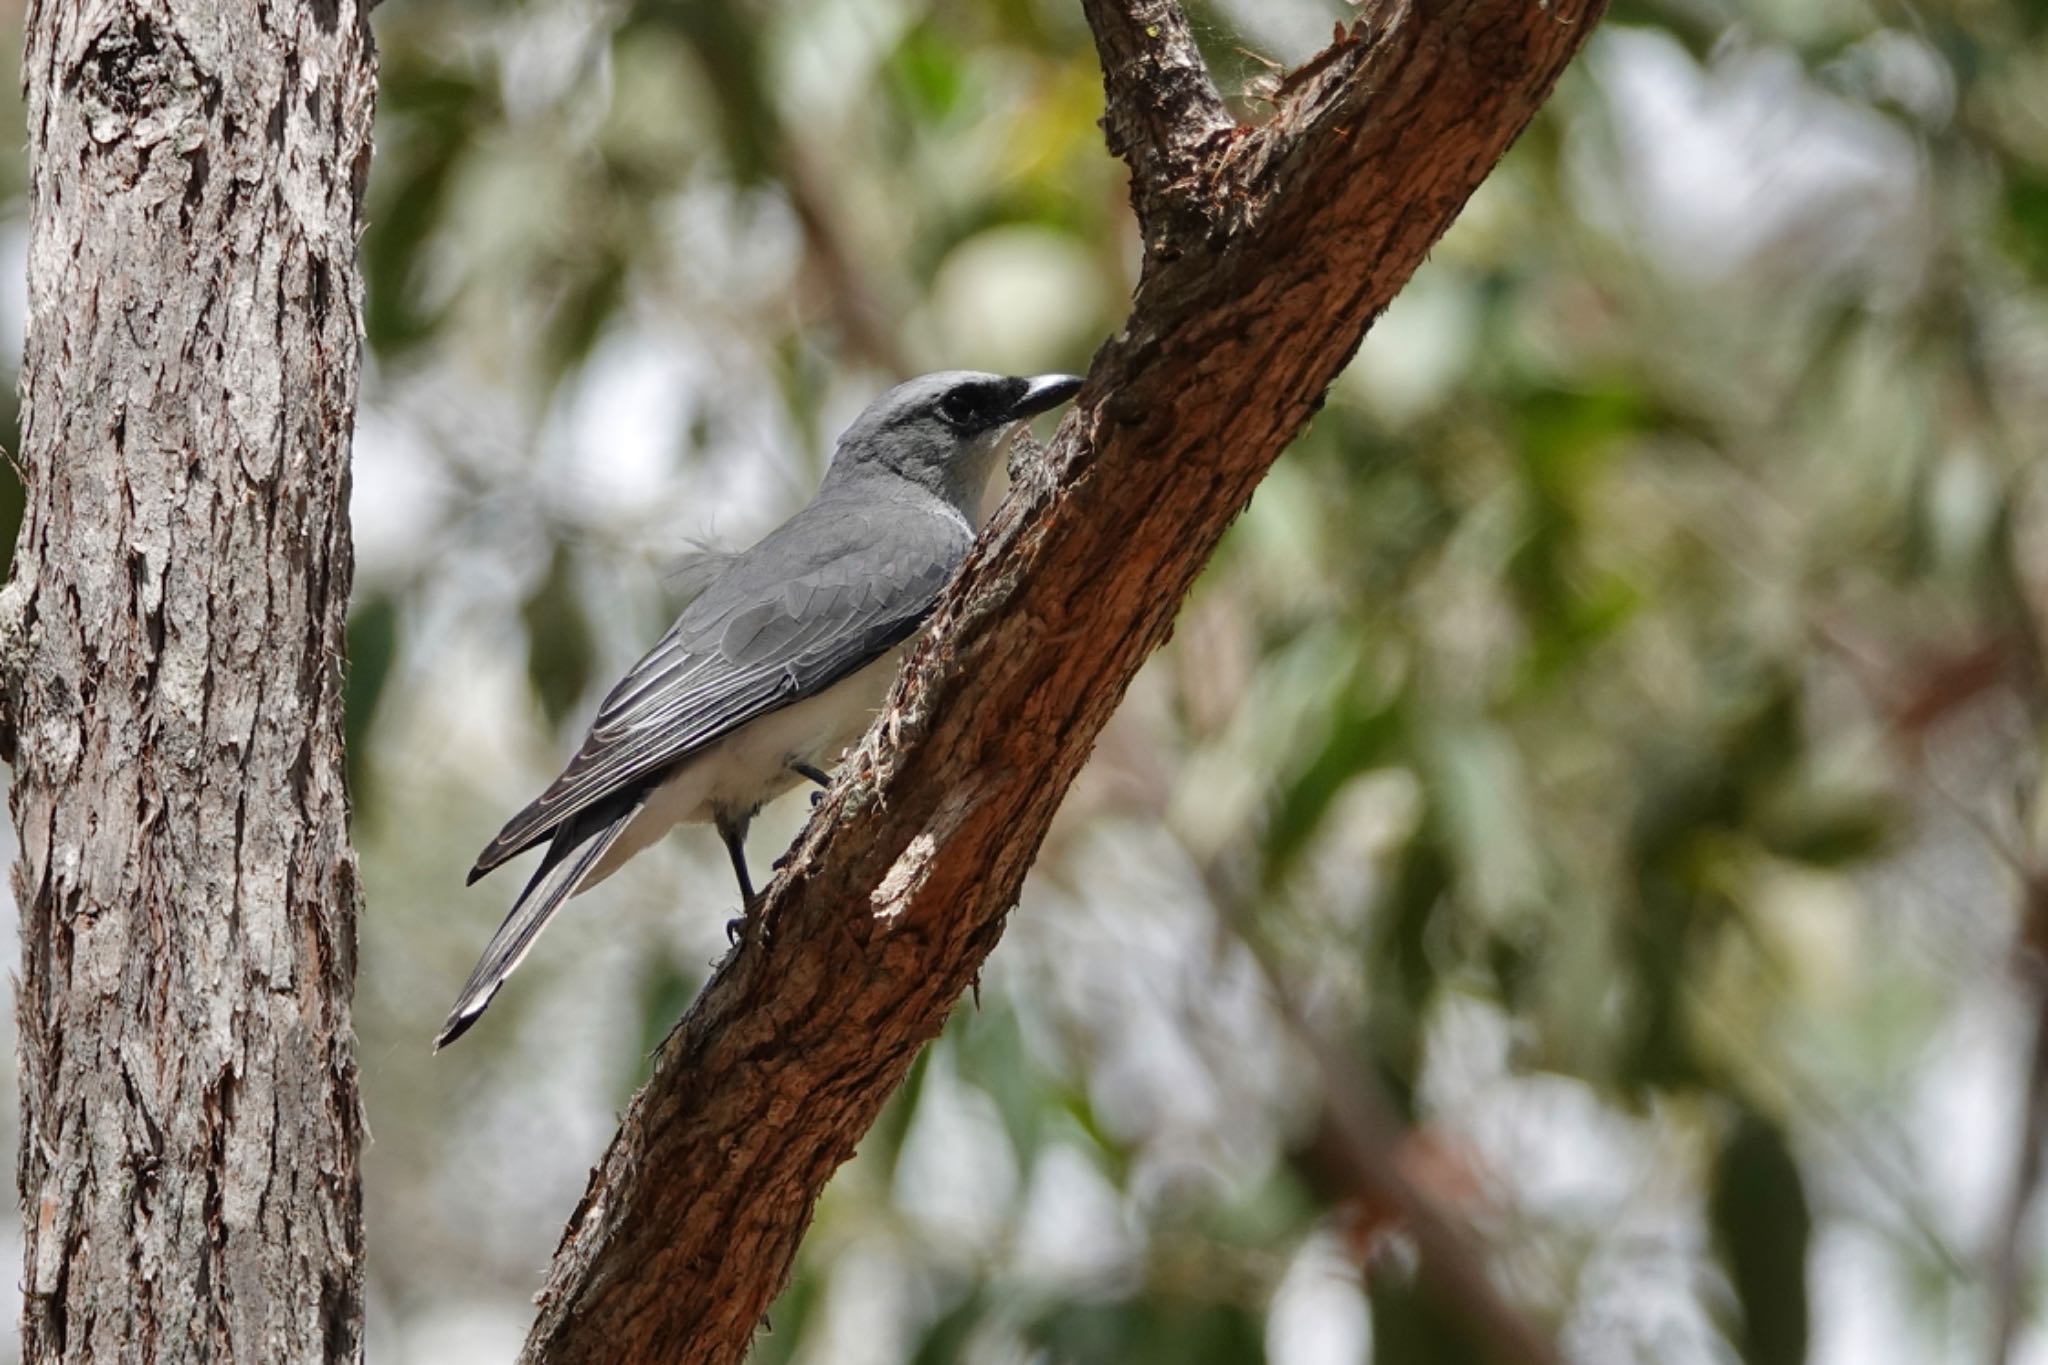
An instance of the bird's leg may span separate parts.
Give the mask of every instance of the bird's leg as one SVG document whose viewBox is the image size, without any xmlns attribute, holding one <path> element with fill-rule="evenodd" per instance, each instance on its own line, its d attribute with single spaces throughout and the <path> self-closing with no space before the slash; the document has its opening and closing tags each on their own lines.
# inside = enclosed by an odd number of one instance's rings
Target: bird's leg
<svg viewBox="0 0 2048 1365">
<path fill-rule="evenodd" d="M 745 858 L 744 839 L 751 816 L 743 816 L 735 820 L 721 813 L 715 816 L 715 825 L 729 855 L 742 895 L 742 915 L 727 922 L 728 942 L 736 942 L 757 899 Z"/>
<path fill-rule="evenodd" d="M 792 770 L 816 784 L 820 790 L 813 792 L 810 799 L 810 803 L 813 809 L 823 801 L 824 789 L 829 787 L 832 781 L 830 774 L 813 764 L 804 761 L 792 760 L 789 765 Z"/>
<path fill-rule="evenodd" d="M 803 760 L 791 759 L 788 763 L 789 769 L 816 784 L 819 789 L 811 793 L 810 804 L 814 810 L 822 801 L 832 779 L 830 774 L 817 766 Z M 773 861 L 772 867 L 778 871 L 788 864 L 796 851 L 793 844 Z"/>
<path fill-rule="evenodd" d="M 744 904 L 750 904 L 756 899 L 757 893 L 752 883 L 744 852 L 744 828 L 721 824 L 720 834 L 730 857 Z"/>
</svg>

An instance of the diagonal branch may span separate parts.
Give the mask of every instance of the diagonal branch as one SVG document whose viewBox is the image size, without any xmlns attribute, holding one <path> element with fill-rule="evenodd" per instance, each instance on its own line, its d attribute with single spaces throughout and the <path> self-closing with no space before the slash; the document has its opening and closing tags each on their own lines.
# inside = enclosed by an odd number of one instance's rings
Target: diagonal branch
<svg viewBox="0 0 2048 1365">
<path fill-rule="evenodd" d="M 1177 9 L 1158 0 L 1087 1 L 1109 69 L 1107 128 L 1133 158 L 1136 202 L 1170 189 L 1172 231 L 1166 251 L 1149 234 L 1145 273 L 1127 326 L 1098 353 L 1088 382 L 1035 478 L 1021 479 L 944 602 L 876 727 L 855 752 L 742 941 L 668 1040 L 564 1233 L 523 1360 L 738 1362 L 791 1265 L 815 1201 L 993 949 L 1055 809 L 1134 673 L 1166 635 L 1185 591 L 1263 475 L 1312 414 L 1374 314 L 1390 300 L 1536 109 L 1599 15 L 1604 0 L 1390 0 L 1371 34 L 1355 27 L 1284 89 L 1268 125 L 1230 132 L 1198 91 Z M 1163 45 L 1132 68 L 1115 62 L 1156 25 Z"/>
</svg>

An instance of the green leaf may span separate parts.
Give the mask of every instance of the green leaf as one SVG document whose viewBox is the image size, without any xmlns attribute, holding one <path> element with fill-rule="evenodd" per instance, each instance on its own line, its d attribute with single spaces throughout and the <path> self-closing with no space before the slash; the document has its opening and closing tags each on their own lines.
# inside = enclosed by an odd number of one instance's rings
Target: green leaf
<svg viewBox="0 0 2048 1365">
<path fill-rule="evenodd" d="M 1780 857 L 1820 867 L 1838 867 L 1869 858 L 1886 847 L 1893 824 L 1893 811 L 1875 792 L 1831 791 L 1800 783 L 1763 804 L 1758 829 L 1766 848 Z"/>
<path fill-rule="evenodd" d="M 558 287 L 560 292 L 548 322 L 545 361 L 548 375 L 558 377 L 569 374 L 586 360 L 625 298 L 629 267 L 621 252 L 599 243 L 589 254 L 559 263 Z"/>
<path fill-rule="evenodd" d="M 2008 161 L 2005 166 L 2002 239 L 2010 254 L 2032 274 L 2037 282 L 2048 282 L 2048 174 L 2018 161 Z"/>
<path fill-rule="evenodd" d="M 1156 1297 L 1111 1304 L 1076 1304 L 1056 1309 L 1031 1326 L 1026 1339 L 1045 1352 L 1045 1359 L 1058 1365 L 1257 1365 L 1265 1359 L 1262 1318 L 1245 1307 L 1224 1303 L 1198 1303 L 1176 1298 Z"/>
<path fill-rule="evenodd" d="M 656 1052 L 691 1004 L 702 984 L 702 975 L 680 971 L 672 956 L 666 953 L 654 953 L 640 980 L 639 1046 L 630 1054 L 634 1064 L 627 1083 L 617 1097 L 620 1106 L 651 1076 Z"/>
<path fill-rule="evenodd" d="M 1470 1316 L 1447 1312 L 1413 1276 L 1393 1268 L 1377 1269 L 1369 1278 L 1373 1360 L 1398 1365 L 1496 1365 L 1470 1339 Z"/>
<path fill-rule="evenodd" d="M 1513 411 L 1528 472 L 1539 487 L 1552 497 L 1569 496 L 1582 483 L 1588 473 L 1608 456 L 1612 442 L 1655 423 L 1654 406 L 1640 390 L 1621 382 L 1603 387 L 1578 390 L 1540 389 L 1516 399 Z"/>
<path fill-rule="evenodd" d="M 761 1331 L 757 1332 L 747 1357 L 749 1365 L 785 1365 L 795 1357 L 808 1334 L 805 1330 L 824 1297 L 825 1282 L 820 1275 L 805 1271 L 797 1274 L 787 1288 L 776 1298 L 767 1315 Z"/>
<path fill-rule="evenodd" d="M 882 1160 L 893 1175 L 921 1097 L 931 1064 L 933 1047 L 927 1046 L 919 1051 L 904 1081 L 889 1098 L 862 1144 L 862 1149 Z"/>
<path fill-rule="evenodd" d="M 1738 1342 L 1746 1365 L 1802 1365 L 1807 1355 L 1809 1328 L 1807 1260 L 1812 1234 L 1812 1218 L 1800 1169 L 1778 1126 L 1746 1110 L 1719 1152 L 1713 1172 L 1708 1211 L 1717 1251 L 1741 1309 Z"/>
<path fill-rule="evenodd" d="M 956 108 L 965 90 L 965 73 L 962 55 L 933 22 L 926 21 L 910 28 L 888 62 L 886 73 L 913 120 L 923 123 L 940 123 Z"/>
<path fill-rule="evenodd" d="M 373 802 L 369 763 L 371 725 L 394 665 L 397 650 L 398 610 L 394 598 L 377 593 L 356 603 L 347 624 L 347 666 L 343 687 L 345 762 L 355 820 L 364 821 Z"/>
<path fill-rule="evenodd" d="M 458 170 L 477 142 L 478 129 L 496 114 L 496 94 L 463 70 L 400 58 L 387 66 L 381 95 L 382 113 L 378 160 L 363 242 L 366 341 L 376 351 L 396 354 L 428 338 L 440 323 L 439 316 L 418 303 L 418 268 L 425 246 L 441 223 Z"/>
<path fill-rule="evenodd" d="M 1627 858 L 1634 875 L 1635 898 L 1621 922 L 1630 1004 L 1619 1048 L 1624 1076 L 1635 1085 L 1671 1088 L 1704 1080 L 1686 1016 L 1686 995 L 1705 933 L 1727 905 L 1715 873 L 1733 836 L 1753 833 L 1762 794 L 1782 782 L 1787 766 L 1803 751 L 1794 684 L 1771 678 L 1714 733 L 1650 745 L 1637 762 L 1645 793 L 1634 814 Z"/>
<path fill-rule="evenodd" d="M 987 1297 L 983 1289 L 978 1286 L 960 1301 L 941 1313 L 926 1329 L 915 1351 L 909 1358 L 908 1365 L 952 1365 L 964 1359 L 974 1333 L 988 1311 Z"/>
<path fill-rule="evenodd" d="M 0 458 L 0 583 L 11 574 L 12 559 L 26 510 L 26 491 L 12 458 Z M 6 449 L 18 449 L 18 426 L 15 416 L 10 416 L 6 425 L 15 430 L 14 443 Z M 16 405 L 9 403 L 6 408 L 10 414 L 16 413 Z"/>
<path fill-rule="evenodd" d="M 1036 1071 L 1026 1050 L 1021 1028 L 1014 1012 L 993 1002 L 986 1011 L 957 1010 L 954 1038 L 956 1062 L 961 1077 L 987 1094 L 997 1109 L 1007 1135 L 1020 1161 L 1027 1165 L 1037 1150 L 1047 1113 L 1046 1098 L 1037 1082 Z"/>
<path fill-rule="evenodd" d="M 1282 788 L 1273 807 L 1263 847 L 1262 879 L 1267 888 L 1276 885 L 1289 873 L 1315 833 L 1339 792 L 1356 774 L 1387 762 L 1403 729 L 1399 712 L 1393 706 L 1363 699 L 1362 688 L 1349 690 L 1339 701 L 1328 723 L 1324 742 L 1303 770 Z"/>
<path fill-rule="evenodd" d="M 579 597 L 574 588 L 572 561 L 566 548 L 557 546 L 545 577 L 521 609 L 528 636 L 528 674 L 550 724 L 559 725 L 582 696 L 594 672 L 596 646 Z"/>
<path fill-rule="evenodd" d="M 1370 948 L 1368 1006 L 1364 1029 L 1357 1043 L 1361 1054 L 1372 1057 L 1390 1099 L 1402 1116 L 1412 1118 L 1415 1088 L 1420 1076 L 1426 1011 L 1437 989 L 1439 976 L 1429 948 L 1431 930 L 1452 889 L 1452 863 L 1432 817 L 1404 850 L 1385 896 L 1373 909 L 1373 941 Z"/>
</svg>

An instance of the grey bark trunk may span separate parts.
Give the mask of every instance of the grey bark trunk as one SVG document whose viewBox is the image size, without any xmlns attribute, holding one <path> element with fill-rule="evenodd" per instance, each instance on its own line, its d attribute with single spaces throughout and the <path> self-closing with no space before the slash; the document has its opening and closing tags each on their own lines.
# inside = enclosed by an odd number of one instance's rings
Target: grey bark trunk
<svg viewBox="0 0 2048 1365">
<path fill-rule="evenodd" d="M 361 1358 L 360 1121 L 350 1015 L 358 894 L 342 775 L 340 678 L 351 561 L 346 508 L 360 331 L 356 244 L 375 83 L 374 50 L 357 0 L 35 0 L 28 13 L 25 66 L 32 165 L 24 429 L 28 509 L 0 619 L 21 858 L 13 882 L 23 922 L 19 1020 L 23 1124 L 18 1173 L 26 1227 L 24 1361 L 335 1361 Z"/>
</svg>

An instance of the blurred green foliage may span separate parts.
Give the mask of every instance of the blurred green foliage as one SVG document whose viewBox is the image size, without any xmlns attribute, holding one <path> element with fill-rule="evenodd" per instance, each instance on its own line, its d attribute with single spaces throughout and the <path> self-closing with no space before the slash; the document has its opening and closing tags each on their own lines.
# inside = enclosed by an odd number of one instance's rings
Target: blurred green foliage
<svg viewBox="0 0 2048 1365">
<path fill-rule="evenodd" d="M 1709 1213 L 1715 1239 L 1740 1307 L 1742 1321 L 1737 1338 L 1744 1360 L 1761 1365 L 1794 1365 L 1807 1359 L 1809 1332 L 1809 1298 L 1805 1265 L 1811 1249 L 1811 1216 L 1800 1168 L 1781 1131 L 1753 1113 L 1744 1113 L 1718 1154 L 1712 1176 Z"/>
<path fill-rule="evenodd" d="M 1463 1361 L 1485 1350 L 1328 1160 L 1319 1075 L 1272 1001 L 1278 989 L 1339 1041 L 1405 1124 L 1409 1177 L 1486 1247 L 1495 1279 L 1578 1360 L 1862 1359 L 1850 1318 L 1881 1297 L 1894 1360 L 1977 1359 L 1989 1330 L 1976 1216 L 1952 1206 L 1914 1098 L 2009 950 L 2016 916 L 1977 824 L 2024 829 L 2038 781 L 2041 357 L 2048 356 L 2048 57 L 2040 5 L 1682 4 L 1619 3 L 1604 33 L 1372 338 L 1235 532 L 1073 796 L 990 976 L 829 1191 L 761 1361 Z M 425 551 L 367 563 L 354 700 L 378 707 L 363 782 L 374 913 L 365 974 L 409 951 L 451 983 L 491 910 L 441 923 L 462 847 L 557 760 L 603 683 L 651 639 L 683 593 L 651 574 L 697 535 L 745 535 L 802 497 L 839 422 L 898 372 L 947 365 L 1077 367 L 1120 320 L 1136 262 L 1117 167 L 1100 148 L 1098 72 L 1076 6 L 1044 0 L 983 4 L 408 3 L 379 14 L 387 71 L 366 253 L 376 403 L 447 471 Z M 534 1058 L 573 1052 L 593 1131 L 717 953 L 716 850 L 685 847 L 538 956 L 446 1098 L 411 1060 L 368 1069 L 394 1168 L 453 1160 L 455 1117 L 544 1093 Z M 1301 61 L 1347 5 L 1193 6 L 1225 91 L 1255 120 L 1270 64 Z M 559 1207 L 535 1195 L 494 1254 L 452 1276 L 466 1293 L 517 1299 Z M 449 658 L 491 666 L 469 689 L 519 728 L 485 766 L 428 692 Z M 399 1283 L 449 1236 L 412 1212 L 383 1187 L 380 1279 Z M 441 1199 L 453 1209 L 527 1177 L 509 1155 Z M 433 1011 L 403 994 L 363 1029 L 409 1039 Z M 651 442 L 631 493 L 583 496 Z M 1958 1138 L 1981 1174 L 2009 1135 Z M 614 381 L 641 364 L 673 403 Z M 532 1185 L 573 1194 L 578 1164 Z M 1880 1248 L 1824 1276 L 1859 1236 Z M 379 704 L 384 639 L 400 657 Z"/>
<path fill-rule="evenodd" d="M 1373 336 L 1224 547 L 1073 794 L 986 979 L 827 1193 L 761 1362 L 1448 1362 L 1487 1357 L 1327 1158 L 1323 1075 L 1274 1003 L 1277 988 L 1349 1056 L 1403 1122 L 1402 1171 L 1485 1249 L 1493 1279 L 1579 1361 L 1923 1361 L 1988 1359 L 1996 1224 L 2031 1001 L 2005 969 L 2020 922 L 2008 864 L 2039 856 L 2048 392 L 2048 6 L 2028 0 L 1627 0 Z M 460 1052 L 430 1061 L 423 1044 L 511 888 L 459 889 L 471 852 L 559 763 L 599 693 L 676 610 L 692 538 L 745 539 L 808 491 L 840 422 L 905 369 L 1077 369 L 1121 321 L 1136 262 L 1119 167 L 1101 149 L 1099 72 L 1072 2 L 394 0 L 376 13 L 385 74 L 364 249 L 368 337 L 348 738 L 370 897 L 358 1008 L 371 1119 L 371 1271 L 384 1359 L 456 1360 L 444 1343 L 518 1338 L 536 1276 L 628 1089 L 721 948 L 726 875 L 709 839 L 660 849 L 578 904 Z M 1190 7 L 1225 91 L 1255 120 L 1268 62 L 1299 63 L 1354 6 L 1327 0 Z"/>
</svg>

